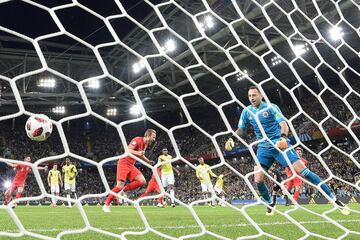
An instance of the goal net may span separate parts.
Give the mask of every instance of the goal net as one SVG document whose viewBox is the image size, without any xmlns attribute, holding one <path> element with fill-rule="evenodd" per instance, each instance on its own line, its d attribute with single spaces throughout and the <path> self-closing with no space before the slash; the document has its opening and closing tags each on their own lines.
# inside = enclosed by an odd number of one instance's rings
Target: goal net
<svg viewBox="0 0 360 240">
<path fill-rule="evenodd" d="M 24 1 L 0 1 L 0 40 L 13 42 L 13 46 L 1 49 L 0 94 L 2 111 L 0 118 L 2 122 L 37 113 L 49 114 L 56 129 L 47 142 L 35 145 L 40 152 L 52 148 L 51 155 L 41 153 L 34 163 L 29 163 L 35 176 L 32 182 L 39 194 L 30 194 L 12 201 L 10 205 L 1 205 L 0 210 L 14 222 L 18 231 L 0 230 L 0 237 L 16 237 L 29 236 L 42 239 L 58 239 L 76 234 L 96 231 L 98 237 L 104 236 L 124 239 L 150 234 L 154 238 L 177 239 L 203 238 L 232 239 L 269 238 L 273 239 L 312 238 L 330 239 L 350 237 L 359 238 L 360 229 L 351 223 L 358 223 L 359 219 L 337 218 L 338 207 L 319 186 L 315 186 L 304 179 L 303 195 L 308 203 L 331 203 L 327 207 L 318 209 L 295 203 L 295 208 L 275 209 L 275 216 L 270 220 L 256 217 L 253 208 L 265 212 L 267 205 L 260 197 L 254 184 L 254 165 L 258 163 L 255 148 L 260 141 L 269 139 L 262 127 L 263 139 L 256 140 L 251 128 L 242 139 L 235 134 L 241 111 L 249 105 L 247 89 L 254 84 L 259 88 L 266 102 L 278 105 L 287 121 L 293 148 L 301 146 L 312 170 L 322 178 L 323 182 L 331 186 L 337 197 L 349 202 L 357 202 L 360 195 L 359 133 L 360 120 L 359 17 L 359 2 L 354 0 L 340 1 L 301 0 L 297 1 L 274 0 L 142 1 L 68 1 L 63 3 L 23 0 Z M 137 210 L 131 213 L 140 221 L 141 228 L 115 228 L 116 232 L 96 225 L 82 204 L 93 199 L 104 199 L 111 191 L 115 178 L 114 172 L 106 167 L 116 165 L 116 160 L 129 154 L 127 146 L 132 137 L 141 136 L 146 128 L 154 128 L 158 131 L 157 142 L 146 155 L 154 161 L 163 147 L 168 147 L 173 156 L 172 162 L 181 172 L 176 184 L 182 196 L 175 194 L 177 204 L 188 212 L 193 225 L 157 227 L 156 220 L 150 220 L 142 205 L 163 195 L 170 198 L 170 194 L 160 185 L 161 193 L 137 200 L 132 196 L 116 196 L 126 201 Z M 48 191 L 45 177 L 37 167 L 65 158 L 70 156 L 85 166 L 93 166 L 98 178 L 86 175 L 99 188 L 70 200 L 78 210 L 85 226 L 61 231 L 55 237 L 27 226 L 18 215 L 23 214 L 11 208 L 15 203 L 52 198 L 67 202 L 66 196 L 54 196 Z M 231 173 L 225 184 L 230 193 L 224 201 L 211 187 L 209 196 L 204 198 L 190 189 L 195 187 L 196 156 L 203 156 L 216 174 Z M 228 207 L 225 217 L 219 216 L 209 209 L 201 212 L 196 205 L 206 204 L 214 199 Z M 268 185 L 278 185 L 286 196 L 293 199 L 286 187 L 285 179 L 279 182 L 267 173 Z M 1 163 L 22 163 L 23 155 L 8 154 L 4 152 Z M 143 169 L 151 169 L 148 174 L 154 174 L 158 183 L 162 183 L 156 170 L 161 164 L 152 166 L 137 158 Z M 17 139 L 17 125 L 13 122 L 14 132 L 3 135 L 4 146 Z M 236 141 L 232 151 L 225 151 L 224 144 L 230 136 Z M 220 225 L 216 222 L 231 216 L 242 221 Z M 314 227 L 323 224 L 331 227 L 334 232 L 325 234 Z M 273 229 L 285 224 L 294 234 L 288 232 L 278 233 Z M 34 154 L 35 150 L 28 141 L 27 150 L 23 149 L 23 154 Z M 351 215 L 360 213 L 356 205 L 349 205 Z M 99 147 L 90 143 L 98 138 L 103 142 Z M 174 235 L 169 233 L 169 228 L 183 230 Z M 174 211 L 172 218 L 182 217 Z M 79 121 L 88 121 L 83 128 Z M 22 144 L 12 144 L 21 150 Z M 85 135 L 78 134 L 80 127 Z M 103 122 L 102 129 L 96 129 Z"/>
</svg>

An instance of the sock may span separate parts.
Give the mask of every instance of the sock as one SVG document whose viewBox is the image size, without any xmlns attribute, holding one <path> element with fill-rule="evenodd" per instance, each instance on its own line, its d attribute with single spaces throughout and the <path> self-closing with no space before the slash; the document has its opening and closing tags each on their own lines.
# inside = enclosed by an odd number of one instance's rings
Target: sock
<svg viewBox="0 0 360 240">
<path fill-rule="evenodd" d="M 294 195 L 294 201 L 297 201 L 300 195 L 300 191 L 299 190 L 295 190 Z"/>
<path fill-rule="evenodd" d="M 314 184 L 317 185 L 321 182 L 321 180 L 319 176 L 311 171 L 307 168 L 306 168 L 301 171 L 301 176 L 302 176 L 309 181 Z M 334 195 L 331 191 L 329 187 L 325 184 L 323 184 L 320 186 L 325 193 L 331 198 L 335 200 L 336 200 L 335 196 Z"/>
<path fill-rule="evenodd" d="M 8 192 L 6 195 L 5 200 L 6 204 L 9 204 L 12 194 L 13 193 Z"/>
<path fill-rule="evenodd" d="M 52 204 L 55 205 L 56 205 L 56 200 L 53 196 L 51 199 L 52 199 Z"/>
<path fill-rule="evenodd" d="M 274 206 L 276 203 L 276 197 L 278 196 L 274 195 L 272 196 L 273 204 Z"/>
<path fill-rule="evenodd" d="M 266 202 L 270 203 L 271 199 L 271 196 L 269 191 L 267 187 L 264 182 L 260 182 L 262 183 L 256 183 L 257 189 L 259 190 L 260 194 L 262 197 Z"/>
<path fill-rule="evenodd" d="M 286 202 L 286 205 L 290 204 L 289 203 L 289 201 L 288 203 L 289 199 L 287 195 L 285 195 L 284 198 Z"/>
<path fill-rule="evenodd" d="M 76 192 L 73 192 L 73 195 L 75 199 L 77 199 L 77 195 Z"/>
<path fill-rule="evenodd" d="M 174 195 L 175 193 L 173 189 L 171 191 L 170 189 L 171 203 L 174 204 L 174 200 L 175 196 Z"/>
<path fill-rule="evenodd" d="M 70 195 L 71 194 L 67 194 L 66 196 L 68 200 L 68 206 L 70 207 L 71 206 Z"/>
<path fill-rule="evenodd" d="M 222 204 L 220 205 L 225 205 L 225 202 L 224 204 L 225 200 L 225 196 L 223 196 L 220 198 L 224 201 L 220 203 Z"/>
<path fill-rule="evenodd" d="M 124 187 L 123 191 L 126 192 L 132 190 L 133 190 L 140 187 L 144 185 L 144 182 L 140 181 L 135 181 L 137 180 L 133 181 Z"/>
<path fill-rule="evenodd" d="M 158 203 L 163 204 L 163 197 L 162 196 L 158 198 Z"/>
<path fill-rule="evenodd" d="M 23 192 L 17 192 L 15 199 L 17 199 L 21 197 L 22 193 Z"/>
<path fill-rule="evenodd" d="M 105 205 L 108 206 L 109 206 L 111 202 L 112 202 L 115 197 L 114 195 L 110 194 L 109 194 L 106 200 Z M 117 187 L 115 187 L 111 190 L 116 193 L 120 192 L 121 188 Z"/>
</svg>

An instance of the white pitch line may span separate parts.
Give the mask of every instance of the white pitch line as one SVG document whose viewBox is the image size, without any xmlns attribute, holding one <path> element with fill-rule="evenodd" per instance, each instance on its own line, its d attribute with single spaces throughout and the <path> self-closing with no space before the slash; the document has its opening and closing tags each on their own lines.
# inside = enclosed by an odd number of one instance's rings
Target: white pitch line
<svg viewBox="0 0 360 240">
<path fill-rule="evenodd" d="M 240 227 L 244 227 L 253 226 L 250 224 L 241 223 L 239 224 L 233 224 L 211 225 L 203 225 L 207 228 L 221 228 Z M 178 229 L 197 228 L 201 228 L 197 225 L 185 225 L 181 226 L 156 226 L 151 228 L 158 229 Z M 53 228 L 49 229 L 25 229 L 32 232 L 53 232 L 69 230 L 79 230 L 77 229 L 64 229 Z M 98 229 L 105 230 L 142 230 L 145 228 L 143 227 L 111 227 L 109 228 L 100 228 Z M 260 226 L 281 225 L 293 225 L 293 223 L 287 222 L 274 222 L 270 223 L 263 223 L 257 224 Z M 331 224 L 330 222 L 326 221 L 301 221 L 300 224 L 317 224 L 326 223 Z M 335 222 L 342 223 L 360 222 L 360 219 L 354 219 L 350 220 L 338 220 Z M 11 230 L 5 230 L 6 233 L 7 232 L 13 233 L 19 231 Z M 0 231 L 0 233 L 5 232 L 4 231 Z"/>
</svg>

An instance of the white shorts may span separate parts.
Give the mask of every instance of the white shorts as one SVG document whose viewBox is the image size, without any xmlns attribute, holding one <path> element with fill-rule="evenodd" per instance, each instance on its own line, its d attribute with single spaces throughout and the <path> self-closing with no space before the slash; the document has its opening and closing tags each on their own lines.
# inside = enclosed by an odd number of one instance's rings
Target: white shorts
<svg viewBox="0 0 360 240">
<path fill-rule="evenodd" d="M 75 183 L 71 184 L 67 183 L 64 183 L 64 189 L 67 190 L 71 190 L 71 192 L 75 192 L 76 190 L 76 184 Z"/>
<path fill-rule="evenodd" d="M 174 185 L 175 181 L 174 174 L 172 173 L 168 174 L 166 174 L 161 176 L 161 179 L 163 187 L 167 187 L 169 185 Z"/>
<path fill-rule="evenodd" d="M 201 186 L 202 192 L 210 192 L 213 187 L 211 182 L 206 182 L 208 183 L 201 183 Z"/>
<path fill-rule="evenodd" d="M 54 184 L 54 186 L 52 183 L 50 189 L 51 187 L 51 193 L 59 193 L 60 191 L 59 192 L 60 189 L 58 184 Z"/>
<path fill-rule="evenodd" d="M 224 190 L 223 189 L 216 186 L 215 185 L 214 189 L 217 194 L 225 193 L 224 192 Z"/>
</svg>

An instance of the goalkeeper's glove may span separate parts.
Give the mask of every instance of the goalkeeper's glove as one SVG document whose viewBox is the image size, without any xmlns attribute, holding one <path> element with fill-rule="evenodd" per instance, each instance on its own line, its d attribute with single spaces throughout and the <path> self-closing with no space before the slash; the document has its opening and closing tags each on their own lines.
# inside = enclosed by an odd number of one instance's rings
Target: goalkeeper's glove
<svg viewBox="0 0 360 240">
<path fill-rule="evenodd" d="M 234 140 L 231 138 L 229 138 L 225 144 L 225 148 L 227 151 L 231 151 L 233 149 L 234 145 Z"/>
<path fill-rule="evenodd" d="M 288 144 L 289 140 L 286 135 L 287 134 L 281 134 L 281 136 L 277 142 L 276 141 L 276 146 L 281 150 L 287 149 L 288 148 Z"/>
</svg>

